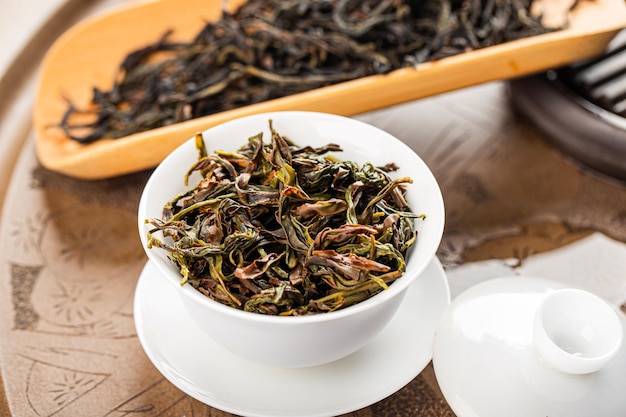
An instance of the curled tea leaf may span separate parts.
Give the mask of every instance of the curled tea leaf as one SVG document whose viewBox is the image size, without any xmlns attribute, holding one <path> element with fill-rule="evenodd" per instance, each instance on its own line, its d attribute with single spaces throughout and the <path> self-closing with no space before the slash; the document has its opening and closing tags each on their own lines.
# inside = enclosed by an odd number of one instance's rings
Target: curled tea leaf
<svg viewBox="0 0 626 417">
<path fill-rule="evenodd" d="M 367 299 L 384 290 L 402 275 L 406 267 L 405 255 L 417 238 L 414 222 L 426 217 L 412 213 L 404 197 L 410 178 L 392 179 L 389 174 L 397 167 L 392 163 L 382 167 L 339 160 L 333 153 L 342 149 L 333 143 L 322 147 L 298 146 L 277 132 L 270 122 L 271 142 L 265 143 L 261 134 L 253 136 L 236 152 L 218 151 L 209 154 L 203 140 L 196 139 L 199 159 L 189 168 L 185 181 L 194 173 L 201 175 L 196 186 L 164 203 L 162 219 L 146 219 L 153 227 L 149 233 L 149 247 L 166 251 L 181 271 L 181 284 L 188 283 L 210 298 L 231 307 L 262 314 L 283 315 L 305 315 L 337 310 Z"/>
</svg>

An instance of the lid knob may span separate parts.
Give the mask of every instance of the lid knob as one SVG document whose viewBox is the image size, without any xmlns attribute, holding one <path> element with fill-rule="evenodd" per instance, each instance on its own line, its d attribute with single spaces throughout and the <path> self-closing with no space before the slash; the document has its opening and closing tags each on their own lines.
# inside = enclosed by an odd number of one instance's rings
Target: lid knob
<svg viewBox="0 0 626 417">
<path fill-rule="evenodd" d="M 583 290 L 569 288 L 554 291 L 545 298 L 538 309 L 534 321 L 533 332 L 535 345 L 541 356 L 546 362 L 554 368 L 565 373 L 574 374 L 588 374 L 599 370 L 607 364 L 617 353 L 621 346 L 623 338 L 623 328 L 615 310 L 606 302 L 598 296 Z"/>
</svg>

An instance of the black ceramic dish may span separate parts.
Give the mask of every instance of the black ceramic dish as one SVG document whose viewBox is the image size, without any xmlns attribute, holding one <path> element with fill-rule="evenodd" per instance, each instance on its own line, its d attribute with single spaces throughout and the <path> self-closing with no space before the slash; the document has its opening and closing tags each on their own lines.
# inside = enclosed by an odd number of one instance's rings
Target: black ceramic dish
<svg viewBox="0 0 626 417">
<path fill-rule="evenodd" d="M 613 41 L 604 55 L 591 61 L 579 63 L 532 76 L 513 80 L 509 83 L 511 95 L 514 105 L 546 134 L 547 139 L 564 152 L 586 165 L 598 171 L 626 181 L 626 31 L 622 31 Z"/>
</svg>

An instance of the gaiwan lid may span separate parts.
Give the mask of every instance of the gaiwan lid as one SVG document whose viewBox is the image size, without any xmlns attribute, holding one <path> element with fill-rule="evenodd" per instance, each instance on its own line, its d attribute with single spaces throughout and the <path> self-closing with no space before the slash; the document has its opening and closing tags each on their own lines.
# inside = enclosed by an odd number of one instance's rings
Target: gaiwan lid
<svg viewBox="0 0 626 417">
<path fill-rule="evenodd" d="M 625 320 L 621 313 L 602 299 L 584 290 L 568 288 L 561 282 L 536 277 L 506 277 L 487 281 L 470 288 L 454 299 L 438 323 L 433 346 L 433 365 L 442 393 L 458 417 L 588 417 L 592 416 L 613 417 L 626 417 L 626 345 L 622 343 L 624 338 Z"/>
</svg>

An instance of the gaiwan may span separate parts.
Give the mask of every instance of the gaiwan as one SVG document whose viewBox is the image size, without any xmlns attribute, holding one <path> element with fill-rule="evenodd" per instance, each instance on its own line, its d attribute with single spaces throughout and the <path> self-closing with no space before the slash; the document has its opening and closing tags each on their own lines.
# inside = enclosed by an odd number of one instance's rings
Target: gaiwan
<svg viewBox="0 0 626 417">
<path fill-rule="evenodd" d="M 296 316 L 330 312 L 353 305 L 386 289 L 406 271 L 405 255 L 418 237 L 414 221 L 424 221 L 426 216 L 412 212 L 405 198 L 405 185 L 413 182 L 410 177 L 391 178 L 389 173 L 398 169 L 392 162 L 381 166 L 338 159 L 335 155 L 343 149 L 333 142 L 319 147 L 298 145 L 279 133 L 269 120 L 270 139 L 264 142 L 263 132 L 240 140 L 244 144 L 235 151 L 217 150 L 210 154 L 200 133 L 194 139 L 199 156 L 183 177 L 187 186 L 193 174 L 196 186 L 164 203 L 162 217 L 146 219 L 154 227 L 149 230 L 149 247 L 165 250 L 180 270 L 182 284 L 188 283 L 211 299 L 234 308 L 267 315 Z"/>
<path fill-rule="evenodd" d="M 139 236 L 153 270 L 152 280 L 165 280 L 171 288 L 166 297 L 180 300 L 199 329 L 233 354 L 271 366 L 290 367 L 315 366 L 343 358 L 371 341 L 393 318 L 409 289 L 433 260 L 443 234 L 445 213 L 441 192 L 431 171 L 418 155 L 404 143 L 383 130 L 351 118 L 316 112 L 285 111 L 252 115 L 225 122 L 187 140 L 165 158 L 153 172 L 143 190 L 138 209 Z"/>
</svg>

